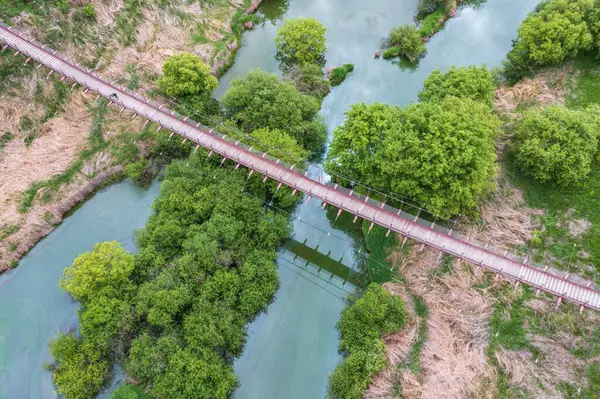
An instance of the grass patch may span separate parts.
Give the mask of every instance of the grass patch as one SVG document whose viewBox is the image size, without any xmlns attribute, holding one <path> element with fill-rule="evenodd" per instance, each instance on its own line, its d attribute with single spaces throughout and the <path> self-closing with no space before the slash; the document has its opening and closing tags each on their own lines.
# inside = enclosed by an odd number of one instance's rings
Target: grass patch
<svg viewBox="0 0 600 399">
<path fill-rule="evenodd" d="M 428 279 L 431 280 L 449 274 L 453 273 L 454 259 L 452 256 L 447 254 L 442 254 L 442 260 L 439 266 L 436 268 L 428 271 Z"/>
<path fill-rule="evenodd" d="M 387 258 L 389 254 L 396 246 L 396 234 L 391 234 L 386 237 L 387 229 L 375 225 L 369 232 L 370 222 L 363 220 L 362 227 L 362 231 L 364 236 L 365 246 L 368 253 L 367 266 L 371 281 L 376 282 L 386 282 L 392 280 L 396 273 L 393 269 L 392 265 L 388 264 Z"/>
<path fill-rule="evenodd" d="M 586 55 L 578 57 L 575 61 L 575 68 L 579 72 L 575 81 L 571 92 L 566 98 L 566 105 L 571 108 L 581 109 L 594 104 L 600 104 L 600 66 L 595 55 Z"/>
<path fill-rule="evenodd" d="M 444 18 L 448 11 L 446 7 L 441 7 L 431 14 L 427 15 L 423 21 L 422 25 L 419 29 L 419 33 L 422 38 L 434 36 L 433 35 L 438 32 L 444 27 L 445 23 L 439 23 L 442 18 Z"/>
<path fill-rule="evenodd" d="M 519 388 L 511 386 L 504 372 L 496 360 L 494 355 L 499 346 L 509 349 L 516 350 L 529 350 L 535 356 L 539 356 L 539 350 L 530 343 L 524 323 L 534 314 L 532 310 L 524 306 L 524 302 L 533 296 L 531 289 L 525 286 L 518 297 L 509 302 L 506 293 L 497 292 L 498 300 L 495 305 L 493 313 L 490 319 L 490 337 L 487 350 L 488 361 L 497 368 L 498 374 L 497 380 L 498 398 L 504 399 L 521 398 L 527 398 L 526 394 Z M 505 318 L 506 311 L 508 311 L 508 318 Z"/>
<path fill-rule="evenodd" d="M 350 63 L 348 64 L 344 64 L 343 66 L 334 68 L 331 72 L 329 79 L 332 86 L 337 86 L 341 84 L 346 78 L 348 73 L 352 72 L 354 69 L 354 65 Z"/>
<path fill-rule="evenodd" d="M 16 225 L 8 225 L 1 228 L 0 229 L 0 241 L 2 241 L 16 232 L 20 229 L 20 227 Z"/>
<path fill-rule="evenodd" d="M 126 0 L 120 13 L 115 21 L 115 31 L 119 40 L 123 46 L 127 46 L 133 44 L 135 41 L 135 31 L 143 19 L 142 10 L 145 5 L 145 0 Z"/>
<path fill-rule="evenodd" d="M 576 264 L 591 264 L 595 266 L 596 270 L 600 272 L 600 162 L 595 163 L 588 179 L 578 186 L 562 187 L 551 184 L 543 184 L 533 179 L 526 177 L 519 173 L 511 160 L 507 159 L 505 163 L 508 174 L 515 186 L 524 190 L 524 199 L 530 207 L 545 209 L 547 211 L 542 220 L 544 228 L 544 232 L 539 232 L 537 236 L 540 240 L 537 260 L 550 261 L 553 266 L 578 272 L 588 278 L 594 278 L 594 273 L 588 270 L 576 270 Z M 573 238 L 568 233 L 568 223 L 574 219 L 585 219 L 592 223 L 590 230 L 580 238 Z M 568 213 L 570 209 L 574 209 L 574 213 Z"/>
<path fill-rule="evenodd" d="M 396 365 L 400 368 L 410 369 L 417 377 L 421 372 L 420 356 L 425 342 L 428 336 L 428 331 L 427 318 L 429 314 L 429 310 L 426 304 L 422 298 L 413 294 L 412 297 L 415 308 L 416 315 L 420 318 L 418 331 L 416 340 L 411 347 L 407 361 Z"/>
<path fill-rule="evenodd" d="M 9 131 L 6 131 L 4 134 L 0 135 L 0 151 L 4 149 L 4 148 L 9 142 L 13 140 L 15 136 Z"/>
</svg>

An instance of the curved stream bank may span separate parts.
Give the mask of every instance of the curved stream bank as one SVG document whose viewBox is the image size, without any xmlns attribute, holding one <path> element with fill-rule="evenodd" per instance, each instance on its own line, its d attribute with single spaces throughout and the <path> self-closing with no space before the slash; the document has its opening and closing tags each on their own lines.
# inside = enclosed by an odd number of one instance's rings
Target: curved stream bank
<svg viewBox="0 0 600 399">
<path fill-rule="evenodd" d="M 343 121 L 345 111 L 355 102 L 381 102 L 403 105 L 415 100 L 423 81 L 434 68 L 446 69 L 453 65 L 486 64 L 491 67 L 498 66 L 509 49 L 519 23 L 539 0 L 490 0 L 479 10 L 465 9 L 428 43 L 428 54 L 414 72 L 400 70 L 397 65 L 383 60 L 373 60 L 373 53 L 393 26 L 411 22 L 417 0 L 380 0 L 374 4 L 360 0 L 293 0 L 285 12 L 289 0 L 266 0 L 260 8 L 272 18 L 251 32 L 246 32 L 234 65 L 222 78 L 217 94 L 222 95 L 233 77 L 243 75 L 250 69 L 259 67 L 270 72 L 277 72 L 273 39 L 283 19 L 304 16 L 316 16 L 328 29 L 328 66 L 351 62 L 357 67 L 346 81 L 325 98 L 321 114 L 331 131 Z M 47 344 L 58 332 L 75 326 L 78 305 L 59 290 L 58 281 L 64 267 L 69 266 L 77 255 L 90 249 L 99 241 L 118 240 L 129 250 L 134 250 L 133 231 L 144 226 L 159 188 L 158 182 L 145 191 L 128 181 L 100 191 L 42 241 L 20 262 L 19 267 L 0 276 L 0 399 L 39 399 L 56 398 L 49 373 L 43 367 L 49 360 Z M 235 395 L 236 399 L 317 399 L 324 398 L 328 374 L 338 362 L 336 322 L 343 307 L 342 292 L 334 286 L 342 284 L 336 277 L 328 284 L 329 274 L 322 272 L 320 278 L 312 276 L 319 269 L 284 250 L 279 257 L 281 285 L 274 304 L 250 326 L 245 352 L 234 364 L 241 384 Z M 293 239 L 321 252 L 354 267 L 353 247 L 349 236 L 331 226 L 319 204 L 313 201 L 307 207 L 301 206 L 295 214 Z"/>
</svg>

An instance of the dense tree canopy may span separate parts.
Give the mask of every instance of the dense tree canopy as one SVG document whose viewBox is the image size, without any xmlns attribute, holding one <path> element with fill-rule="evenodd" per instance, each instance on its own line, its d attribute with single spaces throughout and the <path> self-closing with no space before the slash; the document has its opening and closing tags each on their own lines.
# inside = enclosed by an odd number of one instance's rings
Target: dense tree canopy
<svg viewBox="0 0 600 399">
<path fill-rule="evenodd" d="M 298 91 L 302 93 L 319 99 L 322 98 L 329 93 L 330 89 L 329 82 L 325 79 L 323 71 L 321 66 L 312 64 L 305 64 L 300 66 L 294 66 L 286 70 L 285 77 L 286 80 L 294 84 Z"/>
<path fill-rule="evenodd" d="M 356 300 L 344 309 L 337 326 L 341 336 L 339 348 L 341 353 L 345 354 L 345 358 L 329 377 L 328 399 L 361 399 L 372 378 L 386 366 L 385 346 L 382 337 L 386 334 L 400 330 L 406 323 L 406 314 L 404 304 L 400 297 L 393 296 L 378 284 L 372 282 L 361 298 Z"/>
<path fill-rule="evenodd" d="M 227 117 L 232 119 L 236 125 L 249 133 L 261 128 L 277 129 L 288 134 L 307 150 L 314 154 L 318 152 L 323 147 L 326 136 L 326 128 L 318 116 L 320 103 L 318 99 L 299 93 L 293 84 L 280 81 L 276 76 L 257 69 L 249 72 L 245 77 L 234 79 L 229 89 L 223 97 L 222 102 Z"/>
<path fill-rule="evenodd" d="M 163 74 L 158 81 L 159 88 L 169 96 L 180 97 L 195 95 L 211 95 L 218 85 L 217 79 L 211 75 L 210 67 L 203 62 L 198 56 L 187 53 L 168 57 L 163 66 Z"/>
<path fill-rule="evenodd" d="M 377 104 L 370 105 L 356 104 L 350 110 L 344 123 L 335 131 L 325 166 L 332 173 L 345 175 L 371 185 L 402 194 L 427 204 L 432 212 L 445 216 L 449 216 L 474 209 L 479 199 L 493 188 L 493 181 L 496 174 L 494 141 L 500 124 L 498 119 L 485 104 L 468 99 L 449 97 L 439 102 L 415 104 L 402 109 L 392 106 Z"/>
<path fill-rule="evenodd" d="M 531 111 L 526 113 L 516 125 L 516 133 L 514 146 L 516 163 L 523 173 L 543 182 L 551 182 L 561 185 L 568 185 L 580 182 L 589 175 L 594 156 L 598 150 L 598 141 L 600 125 L 597 115 L 598 109 L 583 111 L 575 111 L 559 106 L 552 106 L 539 111 Z"/>
<path fill-rule="evenodd" d="M 76 338 L 73 333 L 65 335 L 61 335 L 55 340 L 50 343 L 50 352 L 56 363 L 50 368 L 53 372 L 53 380 L 58 392 L 69 399 L 87 399 L 95 397 L 98 392 L 101 388 L 110 371 L 108 362 L 100 351 L 91 344 L 85 344 L 81 338 Z"/>
<path fill-rule="evenodd" d="M 426 49 L 418 28 L 413 25 L 402 25 L 391 30 L 387 46 L 389 47 L 384 53 L 384 58 L 388 59 L 400 56 L 408 58 L 411 61 L 415 61 L 423 55 Z"/>
<path fill-rule="evenodd" d="M 325 35 L 326 29 L 316 18 L 294 18 L 296 19 L 286 20 L 278 32 L 275 38 L 275 43 L 277 51 L 276 58 L 284 70 L 296 65 L 301 66 L 307 64 L 317 65 L 321 67 L 325 66 L 325 53 L 327 49 Z"/>
<path fill-rule="evenodd" d="M 98 244 L 92 252 L 81 255 L 65 273 L 63 285 L 84 303 L 79 312 L 81 337 L 71 334 L 60 336 L 51 346 L 55 384 L 66 399 L 94 397 L 110 374 L 111 363 L 116 360 L 123 363 L 128 374 L 141 383 L 140 389 L 125 388 L 115 398 L 143 398 L 142 390 L 157 398 L 188 399 L 227 399 L 238 385 L 231 361 L 241 354 L 246 335 L 245 326 L 270 304 L 278 287 L 275 249 L 289 233 L 289 221 L 283 216 L 265 210 L 262 201 L 241 191 L 244 186 L 258 196 L 265 196 L 265 185 L 248 186 L 246 172 L 234 170 L 232 166 L 220 168 L 212 164 L 212 158 L 198 154 L 184 162 L 175 162 L 167 167 L 160 195 L 154 203 L 154 211 L 145 228 L 137 234 L 139 252 L 134 256 L 126 253 L 115 243 Z M 293 147 L 294 141 L 280 132 L 272 137 L 299 153 L 303 151 Z"/>
<path fill-rule="evenodd" d="M 466 98 L 484 103 L 491 107 L 493 104 L 495 88 L 494 78 L 489 70 L 483 67 L 468 66 L 470 67 L 451 67 L 449 71 L 443 73 L 439 70 L 433 70 L 424 83 L 424 87 L 419 93 L 419 101 L 439 101 L 451 96 L 459 98 Z"/>
<path fill-rule="evenodd" d="M 519 28 L 517 39 L 513 42 L 513 49 L 509 52 L 505 66 L 505 75 L 510 82 L 515 82 L 538 67 L 556 64 L 568 58 L 595 47 L 600 48 L 600 14 L 598 10 L 600 6 L 600 0 L 549 0 L 540 4 L 534 12 L 528 15 Z"/>
<path fill-rule="evenodd" d="M 95 246 L 93 251 L 84 253 L 76 258 L 72 266 L 64 269 L 63 276 L 60 281 L 60 287 L 68 292 L 78 301 L 86 302 L 91 296 L 96 295 L 102 288 L 113 287 L 119 290 L 123 289 L 128 284 L 130 275 L 134 267 L 133 256 L 122 249 L 117 241 L 100 243 Z"/>
</svg>

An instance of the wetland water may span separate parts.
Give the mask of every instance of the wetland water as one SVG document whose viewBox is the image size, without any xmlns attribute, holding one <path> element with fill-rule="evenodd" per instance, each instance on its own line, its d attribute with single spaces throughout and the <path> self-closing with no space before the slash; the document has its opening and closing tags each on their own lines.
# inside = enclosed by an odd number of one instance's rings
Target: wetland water
<svg viewBox="0 0 600 399">
<path fill-rule="evenodd" d="M 345 111 L 355 102 L 380 102 L 402 105 L 415 101 L 424 80 L 433 69 L 473 64 L 494 67 L 499 65 L 510 47 L 519 24 L 539 0 L 488 0 L 481 8 L 464 10 L 427 44 L 428 53 L 415 71 L 404 71 L 391 62 L 373 59 L 373 55 L 383 37 L 395 26 L 411 22 L 417 0 L 380 0 L 376 1 L 342 0 L 266 0 L 259 11 L 271 19 L 244 34 L 242 46 L 231 69 L 222 77 L 217 96 L 223 95 L 232 79 L 258 67 L 270 72 L 277 72 L 273 39 L 284 18 L 314 16 L 327 27 L 328 66 L 352 62 L 356 68 L 346 81 L 325 98 L 321 114 L 331 131 L 343 121 Z M 43 367 L 49 360 L 47 344 L 57 333 L 75 325 L 78 305 L 59 290 L 58 283 L 63 268 L 69 266 L 77 255 L 91 249 L 97 241 L 118 240 L 129 250 L 134 250 L 133 231 L 144 226 L 159 188 L 158 182 L 145 191 L 127 181 L 103 190 L 87 202 L 30 252 L 19 264 L 19 268 L 0 276 L 0 399 L 37 399 L 56 398 L 49 373 Z M 339 360 L 335 324 L 343 307 L 341 287 L 350 291 L 351 285 L 342 286 L 341 279 L 324 272 L 284 249 L 279 258 L 281 285 L 274 303 L 250 325 L 248 339 L 243 355 L 234 364 L 241 385 L 234 396 L 238 399 L 319 399 L 324 397 L 328 374 Z M 348 234 L 331 227 L 325 211 L 314 201 L 298 208 L 294 219 L 294 241 L 317 250 L 350 267 L 354 266 L 354 251 Z"/>
</svg>

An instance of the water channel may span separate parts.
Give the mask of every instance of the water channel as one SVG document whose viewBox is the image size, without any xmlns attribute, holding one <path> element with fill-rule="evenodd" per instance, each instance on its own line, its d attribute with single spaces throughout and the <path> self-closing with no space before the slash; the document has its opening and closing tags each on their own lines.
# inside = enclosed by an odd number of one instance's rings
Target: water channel
<svg viewBox="0 0 600 399">
<path fill-rule="evenodd" d="M 427 55 L 415 71 L 407 71 L 390 62 L 372 59 L 381 39 L 393 26 L 411 22 L 417 0 L 381 0 L 368 2 L 355 0 L 266 0 L 259 11 L 269 19 L 243 36 L 243 44 L 231 69 L 222 77 L 217 96 L 222 95 L 232 79 L 256 67 L 276 73 L 273 39 L 283 19 L 313 15 L 327 27 L 328 65 L 355 63 L 355 70 L 346 81 L 325 98 L 321 114 L 331 131 L 343 121 L 345 111 L 355 102 L 380 102 L 403 105 L 415 100 L 423 81 L 433 69 L 447 69 L 453 65 L 485 64 L 489 67 L 498 66 L 509 49 L 519 23 L 539 0 L 489 0 L 479 9 L 465 9 L 429 42 Z M 158 182 L 145 191 L 126 181 L 103 190 L 87 202 L 30 252 L 20 263 L 18 268 L 0 276 L 0 399 L 37 399 L 56 398 L 49 373 L 43 367 L 49 360 L 47 344 L 57 333 L 75 325 L 78 305 L 60 291 L 57 284 L 63 268 L 70 265 L 77 255 L 92 248 L 97 241 L 118 240 L 129 250 L 134 250 L 133 231 L 144 226 L 159 188 Z M 281 285 L 274 303 L 251 324 L 245 352 L 234 364 L 241 384 L 235 395 L 236 399 L 324 398 L 328 374 L 338 361 L 336 323 L 343 305 L 344 291 L 352 290 L 352 286 L 285 249 L 279 257 Z M 294 241 L 309 251 L 316 249 L 310 259 L 316 262 L 325 254 L 347 266 L 355 266 L 351 236 L 331 225 L 325 213 L 315 202 L 299 208 L 294 216 Z"/>
</svg>

